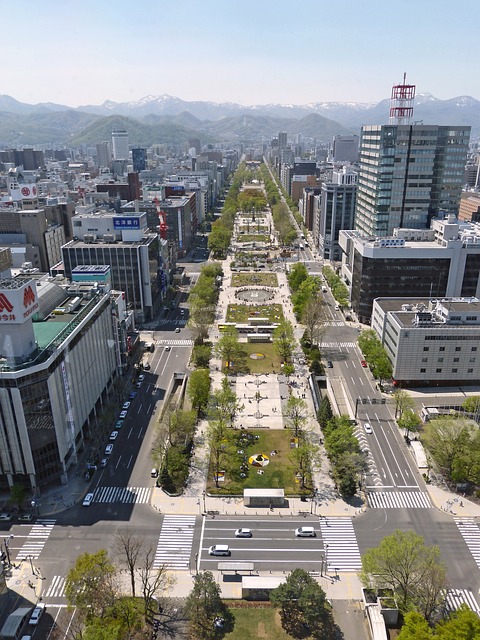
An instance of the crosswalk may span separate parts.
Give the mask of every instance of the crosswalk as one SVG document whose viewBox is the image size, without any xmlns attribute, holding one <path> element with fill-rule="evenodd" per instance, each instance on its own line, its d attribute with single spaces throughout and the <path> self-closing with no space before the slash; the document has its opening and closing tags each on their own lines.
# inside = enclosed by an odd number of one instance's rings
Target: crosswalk
<svg viewBox="0 0 480 640">
<path fill-rule="evenodd" d="M 110 503 L 141 504 L 145 504 L 150 502 L 152 487 L 97 487 L 94 492 L 93 502 L 102 503 Z"/>
<path fill-rule="evenodd" d="M 164 346 L 168 345 L 174 347 L 182 347 L 193 346 L 193 340 L 185 339 L 175 340 L 163 339 L 159 339 L 155 341 L 157 347 L 158 346 Z"/>
<path fill-rule="evenodd" d="M 361 569 L 361 557 L 356 537 L 351 518 L 343 517 L 320 517 L 320 529 L 324 545 L 326 562 L 328 571 L 357 571 Z"/>
<path fill-rule="evenodd" d="M 63 576 L 55 575 L 52 580 L 49 586 L 45 592 L 44 598 L 65 598 L 65 584 L 66 578 Z"/>
<path fill-rule="evenodd" d="M 445 609 L 447 614 L 456 611 L 462 604 L 466 604 L 470 609 L 478 615 L 480 615 L 480 608 L 473 593 L 470 589 L 449 589 L 446 593 Z"/>
<path fill-rule="evenodd" d="M 165 515 L 163 521 L 153 565 L 154 569 L 163 566 L 170 569 L 183 570 L 189 570 L 190 566 L 190 561 L 196 517 L 188 515 Z"/>
<path fill-rule="evenodd" d="M 172 324 L 180 326 L 185 326 L 188 320 L 184 318 L 180 319 L 172 319 L 164 318 L 160 320 L 155 324 L 158 326 L 172 325 Z"/>
<path fill-rule="evenodd" d="M 29 532 L 24 543 L 17 553 L 16 560 L 34 559 L 38 558 L 53 530 L 56 520 L 54 519 L 38 519 Z"/>
<path fill-rule="evenodd" d="M 456 517 L 454 520 L 462 536 L 478 567 L 480 568 L 480 530 L 478 525 L 473 518 L 462 518 Z"/>
<path fill-rule="evenodd" d="M 372 491 L 367 493 L 367 498 L 368 506 L 372 508 L 397 509 L 400 508 L 433 508 L 429 495 L 425 492 L 417 491 L 394 491 L 390 492 L 382 491 Z"/>
<path fill-rule="evenodd" d="M 339 347 L 350 348 L 354 348 L 357 346 L 355 342 L 326 342 L 320 344 L 320 349 L 326 349 L 330 348 L 334 349 Z"/>
<path fill-rule="evenodd" d="M 341 326 L 345 326 L 345 322 L 341 321 L 324 321 L 326 322 L 322 322 L 322 326 L 333 326 L 337 327 Z"/>
</svg>

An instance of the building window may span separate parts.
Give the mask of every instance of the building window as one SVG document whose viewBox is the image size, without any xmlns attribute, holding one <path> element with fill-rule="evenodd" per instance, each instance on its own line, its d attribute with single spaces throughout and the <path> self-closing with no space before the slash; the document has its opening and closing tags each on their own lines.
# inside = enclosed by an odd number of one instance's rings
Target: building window
<svg viewBox="0 0 480 640">
<path fill-rule="evenodd" d="M 469 368 L 467 371 L 467 373 L 473 373 L 473 368 Z"/>
<path fill-rule="evenodd" d="M 426 371 L 426 369 L 425 368 L 421 368 L 420 371 L 420 373 L 425 373 Z"/>
<path fill-rule="evenodd" d="M 436 373 L 442 373 L 442 368 L 437 368 L 436 371 Z"/>
<path fill-rule="evenodd" d="M 458 371 L 458 369 L 457 368 L 453 368 L 452 371 L 452 373 L 457 373 Z"/>
<path fill-rule="evenodd" d="M 469 360 L 469 362 L 474 363 L 475 361 L 475 357 L 470 357 Z"/>
<path fill-rule="evenodd" d="M 422 358 L 422 362 L 426 362 L 424 363 L 428 362 L 428 358 Z"/>
<path fill-rule="evenodd" d="M 455 351 L 461 351 L 461 347 L 457 346 L 456 348 L 455 346 Z"/>
<path fill-rule="evenodd" d="M 458 358 L 454 358 L 453 362 L 454 360 L 454 362 L 458 362 L 461 360 Z"/>
<path fill-rule="evenodd" d="M 438 363 L 443 363 L 443 359 L 444 361 L 443 356 L 442 358 L 438 358 Z"/>
<path fill-rule="evenodd" d="M 477 351 L 477 347 L 472 347 L 471 350 L 472 352 L 476 352 Z"/>
<path fill-rule="evenodd" d="M 440 347 L 439 350 L 440 351 L 442 352 L 445 351 L 445 347 Z"/>
<path fill-rule="evenodd" d="M 424 351 L 429 351 L 429 347 L 423 347 L 423 351 L 426 352 Z"/>
</svg>

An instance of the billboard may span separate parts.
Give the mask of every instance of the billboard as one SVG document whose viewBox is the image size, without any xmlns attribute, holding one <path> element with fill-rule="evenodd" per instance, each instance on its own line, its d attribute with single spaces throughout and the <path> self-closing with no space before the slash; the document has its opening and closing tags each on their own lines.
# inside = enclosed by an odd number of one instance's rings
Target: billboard
<svg viewBox="0 0 480 640">
<path fill-rule="evenodd" d="M 11 324 L 22 324 L 32 316 L 38 308 L 38 301 L 36 287 L 34 281 L 31 280 L 24 283 L 16 289 L 10 289 L 0 288 L 0 322 Z"/>
<path fill-rule="evenodd" d="M 113 219 L 114 229 L 118 230 L 131 229 L 140 229 L 140 216 L 123 216 L 119 217 L 114 217 Z"/>
</svg>

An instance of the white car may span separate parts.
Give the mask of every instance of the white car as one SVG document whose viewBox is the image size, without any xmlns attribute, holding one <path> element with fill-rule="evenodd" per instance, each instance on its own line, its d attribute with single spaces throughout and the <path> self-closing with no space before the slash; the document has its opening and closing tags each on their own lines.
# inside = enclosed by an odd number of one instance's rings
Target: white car
<svg viewBox="0 0 480 640">
<path fill-rule="evenodd" d="M 364 429 L 367 434 L 372 434 L 373 432 L 373 430 L 370 424 L 368 423 L 364 423 Z"/>
<path fill-rule="evenodd" d="M 30 618 L 29 623 L 31 625 L 37 625 L 41 617 L 45 610 L 46 606 L 43 602 L 39 602 L 35 607 Z"/>
<path fill-rule="evenodd" d="M 113 431 L 110 435 L 109 440 L 112 441 L 116 440 L 116 439 L 118 436 L 118 431 Z"/>
<path fill-rule="evenodd" d="M 105 468 L 107 466 L 108 462 L 108 458 L 102 458 L 100 462 L 100 468 Z"/>
<path fill-rule="evenodd" d="M 0 514 L 0 522 L 4 522 L 11 521 L 13 517 L 12 515 L 6 512 L 4 512 Z"/>
<path fill-rule="evenodd" d="M 114 447 L 113 444 L 108 444 L 105 449 L 105 455 L 111 455 L 112 452 Z"/>
<path fill-rule="evenodd" d="M 130 406 L 131 403 L 128 401 L 124 403 L 122 407 L 123 410 L 128 410 Z"/>
<path fill-rule="evenodd" d="M 127 410 L 122 410 L 119 415 L 119 419 L 123 419 L 122 420 L 126 418 L 127 416 L 127 412 L 128 414 Z"/>
<path fill-rule="evenodd" d="M 138 376 L 138 380 L 141 382 L 143 382 L 144 378 L 145 380 L 145 376 L 146 375 L 142 374 Z"/>
<path fill-rule="evenodd" d="M 252 533 L 251 529 L 247 528 L 240 528 L 235 531 L 235 537 L 240 538 L 248 538 L 252 537 Z"/>
<path fill-rule="evenodd" d="M 87 493 L 84 498 L 83 503 L 82 503 L 84 507 L 88 507 L 92 503 L 94 495 L 93 493 Z"/>
<path fill-rule="evenodd" d="M 172 348 L 168 345 L 166 346 L 165 347 L 165 351 L 170 351 L 171 349 Z"/>
</svg>

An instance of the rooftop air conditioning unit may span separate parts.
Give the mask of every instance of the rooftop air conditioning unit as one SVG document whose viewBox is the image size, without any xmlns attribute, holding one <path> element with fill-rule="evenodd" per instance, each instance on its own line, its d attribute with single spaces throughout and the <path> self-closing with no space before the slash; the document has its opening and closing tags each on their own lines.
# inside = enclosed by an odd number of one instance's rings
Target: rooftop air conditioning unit
<svg viewBox="0 0 480 640">
<path fill-rule="evenodd" d="M 85 243 L 93 243 L 95 240 L 96 239 L 95 234 L 90 233 L 86 233 L 85 235 L 84 233 L 83 239 Z"/>
<path fill-rule="evenodd" d="M 107 233 L 103 235 L 103 239 L 105 243 L 115 243 L 116 238 L 114 234 L 108 233 Z"/>
</svg>

